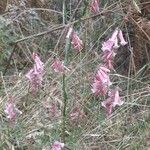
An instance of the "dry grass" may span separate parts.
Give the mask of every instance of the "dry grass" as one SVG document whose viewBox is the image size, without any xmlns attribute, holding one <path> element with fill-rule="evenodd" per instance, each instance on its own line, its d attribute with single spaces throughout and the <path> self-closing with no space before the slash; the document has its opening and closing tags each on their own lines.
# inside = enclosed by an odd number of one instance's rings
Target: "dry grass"
<svg viewBox="0 0 150 150">
<path fill-rule="evenodd" d="M 65 32 L 65 28 L 45 34 L 41 36 L 32 36 L 51 29 L 62 26 L 62 14 L 58 14 L 61 10 L 52 11 L 44 6 L 43 8 L 50 18 L 41 18 L 42 14 L 37 13 L 39 11 L 31 12 L 35 14 L 34 18 L 25 8 L 19 11 L 17 23 L 11 12 L 5 14 L 0 18 L 0 22 L 4 22 L 5 25 L 0 26 L 0 50 L 7 51 L 6 57 L 1 59 L 4 67 L 1 72 L 0 83 L 0 150 L 48 150 L 53 142 L 57 140 L 61 141 L 62 125 L 63 116 L 62 118 L 63 99 L 63 90 L 62 75 L 55 73 L 51 68 L 51 63 L 54 56 L 58 56 L 62 60 L 64 60 L 65 39 L 63 35 Z M 104 100 L 104 97 L 95 97 L 91 92 L 91 79 L 94 74 L 96 67 L 101 61 L 100 56 L 102 43 L 112 32 L 114 28 L 118 26 L 123 27 L 124 23 L 121 17 L 125 15 L 122 10 L 122 6 L 120 2 L 106 3 L 103 1 L 101 11 L 105 13 L 105 10 L 112 12 L 107 14 L 92 17 L 88 10 L 84 10 L 86 3 L 82 2 L 77 13 L 76 19 L 84 18 L 74 22 L 74 27 L 80 34 L 80 36 L 84 43 L 84 48 L 81 53 L 77 53 L 71 46 L 69 49 L 67 67 L 71 70 L 66 73 L 66 88 L 68 100 L 67 107 L 67 116 L 65 134 L 65 149 L 76 150 L 148 150 L 150 147 L 150 99 L 150 90 L 149 81 L 140 75 L 140 71 L 134 75 L 130 76 L 130 69 L 133 65 L 132 62 L 133 56 L 129 55 L 129 69 L 126 76 L 118 73 L 121 66 L 117 66 L 116 71 L 112 72 L 110 76 L 114 85 L 118 85 L 122 88 L 121 97 L 125 104 L 115 110 L 110 118 L 106 118 L 104 109 L 100 106 L 100 102 Z M 27 71 L 32 65 L 31 53 L 36 49 L 40 54 L 41 58 L 45 64 L 44 82 L 42 88 L 38 91 L 37 95 L 33 95 L 29 90 L 28 82 L 24 76 Z M 18 116 L 17 120 L 13 123 L 9 123 L 4 112 L 4 106 L 8 98 L 8 94 L 14 97 L 17 107 L 24 113 Z M 75 122 L 71 122 L 69 115 L 76 106 L 84 112 L 84 116 Z M 12 51 L 13 47 L 10 43 L 32 35 L 28 39 L 17 43 L 17 47 L 14 53 L 9 66 L 7 61 Z M 55 117 L 49 112 L 48 107 L 52 102 L 56 102 L 58 106 L 58 116 Z M 130 42 L 129 31 L 126 30 L 129 44 L 126 48 L 126 51 L 131 51 L 132 47 Z M 71 5 L 71 11 L 68 17 L 72 15 L 76 7 Z M 26 16 L 23 18 L 19 16 L 22 12 Z M 13 33 L 13 39 L 8 35 Z M 2 72 L 6 69 L 5 76 Z M 60 7 L 59 1 L 56 6 Z"/>
</svg>

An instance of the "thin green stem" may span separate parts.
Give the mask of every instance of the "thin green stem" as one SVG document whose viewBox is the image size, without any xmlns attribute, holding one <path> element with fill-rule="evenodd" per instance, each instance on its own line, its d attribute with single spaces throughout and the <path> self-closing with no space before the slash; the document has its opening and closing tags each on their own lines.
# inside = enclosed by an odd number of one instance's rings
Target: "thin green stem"
<svg viewBox="0 0 150 150">
<path fill-rule="evenodd" d="M 63 99 L 63 106 L 62 113 L 63 117 L 62 126 L 62 142 L 65 143 L 65 132 L 66 128 L 67 112 L 67 105 L 68 99 L 66 89 L 66 84 L 67 86 L 66 80 L 66 76 L 64 72 L 62 79 L 62 83 Z M 69 46 L 70 44 L 69 45 L 70 42 L 68 38 L 66 39 L 65 52 L 65 64 L 67 63 L 68 59 L 68 49 L 71 47 Z M 66 0 L 63 0 L 63 23 L 65 26 L 66 18 L 66 14 L 65 16 L 66 10 Z"/>
<path fill-rule="evenodd" d="M 63 117 L 62 130 L 62 140 L 64 144 L 65 142 L 65 134 L 66 126 L 67 112 L 66 114 L 67 110 L 67 103 L 68 97 L 67 96 L 66 87 L 65 74 L 63 74 L 62 82 L 63 86 L 62 88 L 63 92 L 63 97 L 64 103 L 62 113 L 63 113 Z"/>
</svg>

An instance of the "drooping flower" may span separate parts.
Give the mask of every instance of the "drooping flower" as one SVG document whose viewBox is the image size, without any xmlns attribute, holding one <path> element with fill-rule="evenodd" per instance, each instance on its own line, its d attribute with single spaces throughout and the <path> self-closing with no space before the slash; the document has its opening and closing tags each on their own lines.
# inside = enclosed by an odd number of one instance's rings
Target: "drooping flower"
<svg viewBox="0 0 150 150">
<path fill-rule="evenodd" d="M 34 63 L 33 68 L 29 70 L 29 72 L 25 75 L 28 80 L 30 81 L 30 85 L 32 92 L 36 92 L 38 88 L 42 85 L 43 77 L 44 70 L 44 66 L 43 62 L 42 62 L 37 54 L 38 53 L 33 53 L 32 57 L 34 61 Z"/>
<path fill-rule="evenodd" d="M 127 44 L 127 43 L 124 38 L 123 35 L 123 34 L 121 30 L 120 29 L 118 35 L 120 42 L 120 44 L 123 46 Z"/>
<path fill-rule="evenodd" d="M 109 69 L 113 69 L 114 56 L 117 54 L 113 51 L 107 51 L 109 50 L 105 51 L 102 53 L 102 59 L 104 63 L 105 66 Z"/>
<path fill-rule="evenodd" d="M 32 57 L 35 63 L 36 70 L 39 72 L 43 72 L 44 68 L 44 64 L 43 63 L 40 59 L 40 58 L 37 53 L 33 52 Z"/>
<path fill-rule="evenodd" d="M 102 49 L 103 53 L 105 51 L 112 51 L 112 50 L 114 43 L 114 42 L 109 39 L 103 43 L 102 45 Z"/>
<path fill-rule="evenodd" d="M 42 86 L 43 77 L 43 73 L 42 75 L 41 73 L 37 71 L 36 67 L 34 65 L 34 68 L 29 71 L 26 75 L 27 79 L 28 78 L 30 82 L 30 87 L 32 91 L 32 92 L 36 92 L 40 86 Z"/>
<path fill-rule="evenodd" d="M 102 83 L 103 83 L 109 86 L 111 85 L 110 79 L 108 73 L 111 71 L 109 69 L 104 66 L 100 66 L 96 76 L 96 79 L 102 81 Z"/>
<path fill-rule="evenodd" d="M 110 97 L 105 100 L 106 101 L 101 102 L 101 105 L 106 109 L 107 115 L 108 116 L 110 116 L 112 112 L 113 107 L 112 103 L 113 103 L 112 99 Z"/>
<path fill-rule="evenodd" d="M 108 91 L 108 86 L 105 84 L 104 84 L 100 81 L 96 79 L 95 79 L 93 84 L 92 85 L 92 90 L 91 88 L 92 92 L 93 94 L 94 92 L 95 96 L 96 96 L 100 95 L 98 94 L 106 95 Z"/>
<path fill-rule="evenodd" d="M 64 143 L 58 142 L 60 141 L 55 141 L 52 145 L 52 149 L 50 150 L 63 150 L 61 149 L 65 146 Z"/>
<path fill-rule="evenodd" d="M 111 38 L 109 39 L 115 43 L 115 41 L 117 37 L 119 30 L 117 27 L 112 34 Z"/>
<path fill-rule="evenodd" d="M 118 47 L 117 42 L 117 36 L 119 31 L 117 30 L 119 29 L 115 29 L 115 30 L 112 35 L 107 41 L 102 44 L 102 49 L 103 53 L 105 51 L 112 51 L 113 49 L 114 47 L 115 49 L 117 45 Z"/>
<path fill-rule="evenodd" d="M 94 14 L 99 13 L 99 1 L 97 0 L 92 0 L 90 6 L 90 8 L 91 12 L 96 13 Z"/>
<path fill-rule="evenodd" d="M 72 44 L 74 49 L 76 49 L 79 53 L 83 48 L 83 43 L 81 39 L 79 37 L 76 32 L 73 31 L 72 34 L 71 40 L 71 44 Z"/>
<path fill-rule="evenodd" d="M 97 96 L 100 94 L 105 95 L 106 95 L 107 91 L 108 93 L 109 87 L 111 84 L 108 72 L 109 72 L 111 71 L 104 66 L 100 66 L 95 76 L 94 81 L 92 85 L 92 89 L 91 89 L 93 93 Z"/>
<path fill-rule="evenodd" d="M 118 38 L 116 37 L 113 48 L 116 49 L 120 48 L 119 47 L 118 42 Z"/>
<path fill-rule="evenodd" d="M 114 107 L 118 106 L 116 105 L 121 106 L 123 104 L 123 100 L 122 102 L 121 99 L 119 95 L 120 88 L 118 87 L 114 88 L 116 89 L 111 90 L 108 94 L 109 96 L 105 101 L 101 102 L 101 105 L 106 109 L 108 117 L 109 116 L 110 116 Z"/>
<path fill-rule="evenodd" d="M 115 108 L 116 105 L 120 106 L 124 103 L 121 99 L 119 95 L 119 91 L 122 91 L 120 87 L 119 89 L 118 85 L 114 90 L 115 91 L 110 92 L 109 95 L 111 97 L 115 96 L 114 97 L 114 101 L 113 105 Z"/>
<path fill-rule="evenodd" d="M 58 58 L 54 58 L 54 59 L 51 66 L 52 68 L 55 72 L 64 73 L 66 68 L 68 71 L 69 69 L 65 66 L 64 66 L 63 62 L 61 62 Z"/>
<path fill-rule="evenodd" d="M 12 100 L 11 99 L 6 103 L 4 112 L 7 114 L 7 118 L 11 121 L 15 120 L 17 116 L 17 113 L 21 114 L 23 113 L 19 110 L 18 109 Z"/>
</svg>

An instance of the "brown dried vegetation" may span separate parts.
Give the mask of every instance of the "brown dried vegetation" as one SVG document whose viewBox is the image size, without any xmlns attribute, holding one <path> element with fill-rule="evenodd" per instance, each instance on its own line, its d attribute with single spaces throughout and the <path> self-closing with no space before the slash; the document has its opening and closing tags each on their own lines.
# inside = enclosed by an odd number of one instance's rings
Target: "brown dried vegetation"
<svg viewBox="0 0 150 150">
<path fill-rule="evenodd" d="M 122 6 L 124 9 L 125 14 L 127 14 L 127 20 L 125 20 L 127 26 L 128 34 L 130 40 L 129 45 L 129 51 L 127 47 L 123 48 L 121 48 L 118 52 L 115 62 L 115 67 L 120 74 L 127 75 L 136 74 L 141 68 L 142 70 L 142 74 L 147 76 L 148 75 L 149 77 L 150 71 L 150 66 L 149 68 L 150 58 L 150 2 L 147 0 L 141 0 L 139 5 L 138 6 L 141 12 L 140 12 L 134 7 L 132 2 L 127 0 Z"/>
<path fill-rule="evenodd" d="M 133 55 L 134 59 L 135 71 L 137 71 L 145 65 L 150 62 L 150 22 L 149 18 L 150 19 L 148 15 L 149 15 L 150 7 L 150 1 L 148 4 L 148 1 L 144 0 L 143 1 L 141 0 L 141 14 L 137 13 L 134 13 L 131 17 L 131 22 L 133 26 L 134 32 L 133 36 L 133 40 L 134 42 L 132 43 L 133 49 Z M 147 1 L 147 5 L 146 3 Z"/>
</svg>

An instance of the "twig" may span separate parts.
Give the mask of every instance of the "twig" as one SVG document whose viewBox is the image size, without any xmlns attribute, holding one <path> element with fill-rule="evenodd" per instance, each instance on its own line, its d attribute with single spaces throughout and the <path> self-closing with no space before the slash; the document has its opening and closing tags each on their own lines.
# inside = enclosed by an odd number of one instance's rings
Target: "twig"
<svg viewBox="0 0 150 150">
<path fill-rule="evenodd" d="M 31 35 L 32 36 L 28 36 L 26 37 L 15 41 L 14 44 L 17 43 L 30 39 L 36 37 L 44 35 L 49 33 L 52 32 L 63 29 L 65 26 L 63 25 L 55 28 L 49 29 L 51 30 L 44 31 L 40 33 Z"/>
<path fill-rule="evenodd" d="M 30 39 L 36 37 L 51 33 L 52 32 L 63 29 L 64 28 L 74 24 L 80 21 L 80 22 L 88 20 L 94 18 L 98 17 L 104 14 L 106 12 L 102 11 L 104 12 L 100 12 L 99 14 L 92 16 L 91 16 L 84 18 L 79 19 L 67 24 L 68 25 L 62 25 L 58 27 L 53 28 L 49 30 L 41 32 L 40 33 L 31 35 L 21 39 L 15 41 L 14 44 L 17 43 Z M 113 12 L 111 11 L 106 11 L 109 12 Z"/>
<path fill-rule="evenodd" d="M 67 104 L 68 98 L 66 90 L 66 85 L 65 74 L 63 74 L 62 80 L 62 84 L 63 98 L 63 106 L 62 113 L 63 117 L 62 124 L 62 140 L 64 144 L 65 142 L 65 137 L 66 123 L 67 113 L 66 115 L 67 108 Z M 63 0 L 63 23 L 65 26 L 66 20 L 66 15 L 65 17 L 66 9 L 66 0 Z M 57 42 L 57 47 L 59 43 L 59 42 L 63 36 L 64 31 L 65 33 L 65 28 L 62 32 L 60 40 Z M 57 48 L 56 45 L 55 48 Z"/>
<path fill-rule="evenodd" d="M 140 27 L 138 23 L 131 17 L 130 16 L 131 19 L 141 31 L 142 31 L 149 41 L 150 41 L 150 37 L 149 36 L 142 28 L 143 27 Z"/>
</svg>

